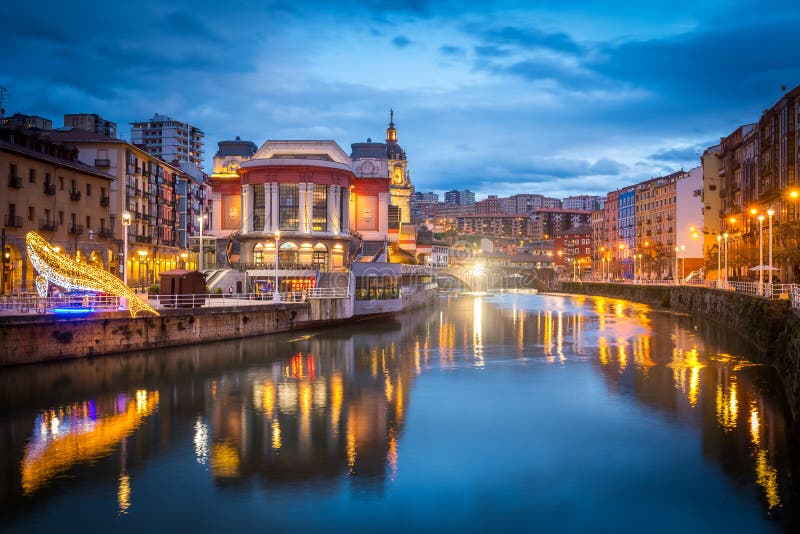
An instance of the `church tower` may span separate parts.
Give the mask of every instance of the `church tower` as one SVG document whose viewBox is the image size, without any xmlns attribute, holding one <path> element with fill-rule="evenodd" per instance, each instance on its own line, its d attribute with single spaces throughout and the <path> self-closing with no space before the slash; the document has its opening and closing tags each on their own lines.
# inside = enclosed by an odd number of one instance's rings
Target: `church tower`
<svg viewBox="0 0 800 534">
<path fill-rule="evenodd" d="M 412 189 L 408 171 L 406 154 L 397 142 L 397 131 L 393 119 L 393 110 L 390 110 L 390 120 L 386 132 L 386 151 L 390 183 L 390 204 L 399 208 L 399 223 L 409 224 L 411 219 L 410 200 Z"/>
</svg>

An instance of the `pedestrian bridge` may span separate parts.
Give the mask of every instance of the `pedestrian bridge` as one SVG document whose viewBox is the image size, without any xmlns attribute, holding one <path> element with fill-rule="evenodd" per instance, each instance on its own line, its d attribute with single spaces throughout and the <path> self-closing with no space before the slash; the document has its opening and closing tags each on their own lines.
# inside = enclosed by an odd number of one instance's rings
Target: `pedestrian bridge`
<svg viewBox="0 0 800 534">
<path fill-rule="evenodd" d="M 554 279 L 554 271 L 549 268 L 539 268 L 507 266 L 491 266 L 478 264 L 472 265 L 441 267 L 436 269 L 440 289 L 451 289 L 466 288 L 470 290 L 503 289 L 533 289 L 546 290 Z"/>
</svg>

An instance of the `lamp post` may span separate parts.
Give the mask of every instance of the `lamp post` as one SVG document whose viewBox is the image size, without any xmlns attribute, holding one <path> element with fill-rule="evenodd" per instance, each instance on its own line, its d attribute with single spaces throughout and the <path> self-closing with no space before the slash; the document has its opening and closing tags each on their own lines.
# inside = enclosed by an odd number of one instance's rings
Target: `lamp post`
<svg viewBox="0 0 800 534">
<path fill-rule="evenodd" d="M 128 230 L 131 223 L 131 216 L 130 212 L 126 211 L 122 213 L 122 222 L 124 229 L 123 234 L 124 238 L 123 253 L 123 281 L 127 286 L 128 278 L 128 272 L 127 268 L 128 258 Z"/>
<path fill-rule="evenodd" d="M 759 294 L 763 294 L 763 222 L 765 217 L 762 215 L 758 215 L 759 227 L 759 268 Z"/>
<path fill-rule="evenodd" d="M 724 241 L 724 280 L 727 289 L 728 275 L 728 241 L 729 235 L 726 231 L 723 235 Z"/>
<path fill-rule="evenodd" d="M 717 282 L 717 286 L 719 289 L 721 278 L 721 258 L 722 236 L 717 234 L 718 248 L 717 253 L 718 259 Z"/>
<path fill-rule="evenodd" d="M 280 230 L 276 230 L 275 233 L 275 285 L 273 293 L 273 302 L 278 304 L 281 300 L 278 283 L 279 257 L 279 246 Z"/>
<path fill-rule="evenodd" d="M 769 250 L 768 254 L 769 258 L 769 262 L 768 281 L 771 286 L 772 283 L 772 267 L 773 263 L 772 244 L 772 219 L 774 215 L 775 211 L 770 208 L 767 212 L 769 220 Z"/>
<path fill-rule="evenodd" d="M 199 236 L 200 240 L 199 247 L 199 271 L 202 272 L 204 267 L 203 262 L 203 257 L 204 253 L 203 246 L 203 223 L 207 216 L 206 214 L 199 215 L 197 218 L 199 225 Z"/>
</svg>

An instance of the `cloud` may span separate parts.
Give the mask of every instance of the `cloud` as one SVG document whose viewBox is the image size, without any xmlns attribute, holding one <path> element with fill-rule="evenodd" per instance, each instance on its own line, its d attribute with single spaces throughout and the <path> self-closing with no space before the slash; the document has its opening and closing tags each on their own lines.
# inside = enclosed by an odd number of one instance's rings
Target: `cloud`
<svg viewBox="0 0 800 534">
<path fill-rule="evenodd" d="M 481 58 L 493 58 L 506 57 L 511 55 L 511 52 L 507 49 L 502 48 L 494 45 L 485 45 L 481 46 L 475 46 L 474 49 L 476 55 Z"/>
<path fill-rule="evenodd" d="M 393 45 L 400 49 L 405 48 L 414 42 L 402 35 L 398 35 L 391 41 Z"/>
<path fill-rule="evenodd" d="M 486 29 L 472 26 L 468 28 L 468 32 L 478 36 L 485 45 L 490 47 L 511 46 L 524 50 L 543 49 L 548 49 L 571 54 L 581 54 L 584 50 L 568 34 L 561 32 L 548 33 L 534 27 L 505 26 Z"/>
<path fill-rule="evenodd" d="M 465 56 L 465 51 L 462 47 L 451 45 L 444 45 L 439 48 L 440 53 L 447 56 L 456 57 Z"/>
</svg>

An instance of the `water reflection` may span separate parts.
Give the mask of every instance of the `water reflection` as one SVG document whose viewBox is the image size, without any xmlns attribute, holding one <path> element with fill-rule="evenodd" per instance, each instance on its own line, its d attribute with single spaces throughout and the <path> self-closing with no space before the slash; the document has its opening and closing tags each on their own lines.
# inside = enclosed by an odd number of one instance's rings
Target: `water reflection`
<svg viewBox="0 0 800 534">
<path fill-rule="evenodd" d="M 632 399 L 654 415 L 693 429 L 704 453 L 737 485 L 753 489 L 766 515 L 791 523 L 796 491 L 794 441 L 772 369 L 743 358 L 731 337 L 689 317 L 652 311 L 648 306 L 604 298 L 509 295 L 443 299 L 438 308 L 405 315 L 401 321 L 384 321 L 301 336 L 272 336 L 88 361 L 14 369 L 0 375 L 0 520 L 23 527 L 30 518 L 48 514 L 43 505 L 75 489 L 86 491 L 98 480 L 115 489 L 116 514 L 132 518 L 140 503 L 143 470 L 161 451 L 188 458 L 200 481 L 210 482 L 217 491 L 243 490 L 250 481 L 275 493 L 301 486 L 313 495 L 340 491 L 386 495 L 409 464 L 418 460 L 406 445 L 407 426 L 416 384 L 426 376 L 521 365 L 534 374 L 544 369 L 590 369 L 616 398 Z M 426 395 L 417 410 L 435 413 L 439 406 Z M 573 394 L 586 397 L 587 406 L 597 400 L 577 388 Z M 514 441 L 514 428 L 501 430 Z"/>
</svg>

